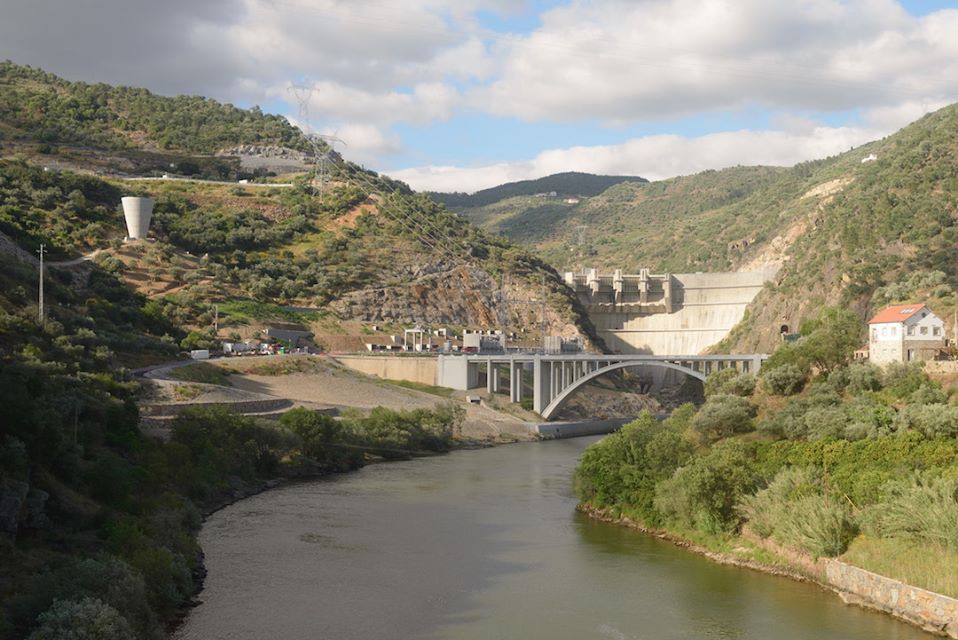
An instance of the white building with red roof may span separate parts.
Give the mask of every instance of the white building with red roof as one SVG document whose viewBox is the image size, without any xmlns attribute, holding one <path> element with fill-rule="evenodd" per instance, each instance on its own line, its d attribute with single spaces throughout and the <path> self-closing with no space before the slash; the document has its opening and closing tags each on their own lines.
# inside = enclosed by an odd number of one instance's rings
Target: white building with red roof
<svg viewBox="0 0 958 640">
<path fill-rule="evenodd" d="M 883 309 L 869 321 L 869 361 L 876 363 L 922 361 L 935 359 L 946 346 L 945 329 L 944 322 L 923 304 L 889 306 Z"/>
</svg>

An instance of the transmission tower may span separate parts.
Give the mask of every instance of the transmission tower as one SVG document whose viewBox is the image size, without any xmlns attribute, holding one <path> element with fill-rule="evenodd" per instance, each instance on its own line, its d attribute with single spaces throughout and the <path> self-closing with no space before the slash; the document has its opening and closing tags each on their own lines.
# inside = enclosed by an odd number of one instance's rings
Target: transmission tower
<svg viewBox="0 0 958 640">
<path fill-rule="evenodd" d="M 334 135 L 319 134 L 312 131 L 309 116 L 309 102 L 318 89 L 310 84 L 290 85 L 289 90 L 298 101 L 300 126 L 312 150 L 313 158 L 313 171 L 308 181 L 311 186 L 316 186 L 321 201 L 330 176 L 330 168 L 334 163 L 332 155 L 335 151 L 334 147 L 336 143 L 346 145 L 344 141 Z"/>
</svg>

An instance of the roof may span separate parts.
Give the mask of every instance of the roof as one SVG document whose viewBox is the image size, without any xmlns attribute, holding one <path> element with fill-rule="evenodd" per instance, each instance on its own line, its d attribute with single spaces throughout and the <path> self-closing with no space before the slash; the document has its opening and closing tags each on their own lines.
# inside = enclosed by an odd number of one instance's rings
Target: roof
<svg viewBox="0 0 958 640">
<path fill-rule="evenodd" d="M 915 315 L 920 311 L 928 309 L 924 304 L 911 304 L 909 305 L 900 305 L 890 306 L 883 309 L 874 317 L 869 322 L 869 324 L 884 323 L 903 322 Z"/>
</svg>

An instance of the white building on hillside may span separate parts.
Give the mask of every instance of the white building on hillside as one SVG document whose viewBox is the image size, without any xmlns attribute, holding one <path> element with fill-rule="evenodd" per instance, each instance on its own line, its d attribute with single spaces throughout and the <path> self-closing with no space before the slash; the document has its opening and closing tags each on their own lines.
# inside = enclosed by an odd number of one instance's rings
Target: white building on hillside
<svg viewBox="0 0 958 640">
<path fill-rule="evenodd" d="M 922 304 L 890 306 L 882 310 L 869 321 L 869 360 L 874 363 L 903 362 L 933 360 L 946 345 L 944 322 Z"/>
</svg>

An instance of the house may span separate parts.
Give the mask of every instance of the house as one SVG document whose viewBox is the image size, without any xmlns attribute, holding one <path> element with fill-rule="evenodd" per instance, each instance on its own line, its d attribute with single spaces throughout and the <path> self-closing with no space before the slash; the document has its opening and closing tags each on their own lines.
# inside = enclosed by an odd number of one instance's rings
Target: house
<svg viewBox="0 0 958 640">
<path fill-rule="evenodd" d="M 889 306 L 882 310 L 869 321 L 869 360 L 874 363 L 922 361 L 935 359 L 946 345 L 944 322 L 923 304 Z"/>
</svg>

